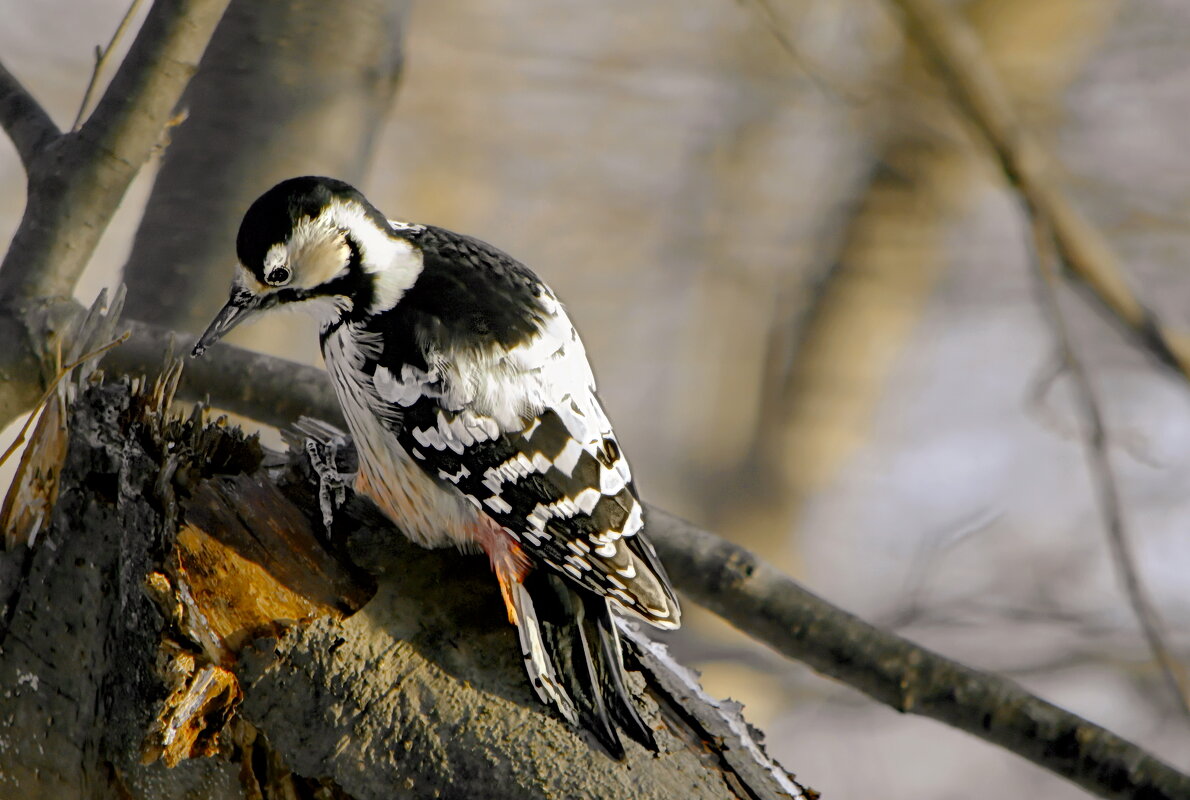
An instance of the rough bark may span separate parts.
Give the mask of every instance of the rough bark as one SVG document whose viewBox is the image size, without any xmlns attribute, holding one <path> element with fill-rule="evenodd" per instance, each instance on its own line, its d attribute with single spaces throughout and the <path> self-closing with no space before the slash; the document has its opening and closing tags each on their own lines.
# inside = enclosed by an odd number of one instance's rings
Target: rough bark
<svg viewBox="0 0 1190 800">
<path fill-rule="evenodd" d="M 174 134 L 154 186 L 125 271 L 130 310 L 139 318 L 185 330 L 201 330 L 211 313 L 225 300 L 226 278 L 211 281 L 212 265 L 233 263 L 235 234 L 244 211 L 255 197 L 279 180 L 299 174 L 328 174 L 353 182 L 361 182 L 377 135 L 394 95 L 402 58 L 402 34 L 408 3 L 403 0 L 370 0 L 346 4 L 299 0 L 244 0 L 230 3 L 182 100 L 189 118 Z"/>
<path fill-rule="evenodd" d="M 526 683 L 514 632 L 504 618 L 494 581 L 483 558 L 413 547 L 364 500 L 350 497 L 329 540 L 319 528 L 317 498 L 303 459 L 268 453 L 233 428 L 168 414 L 175 373 L 139 392 L 126 383 L 90 382 L 73 409 L 52 519 L 46 529 L 17 531 L 0 561 L 21 564 L 17 579 L 5 582 L 0 640 L 0 720 L 0 793 L 32 798 L 69 796 L 180 797 L 191 791 L 213 797 L 273 797 L 317 791 L 337 797 L 623 797 L 762 798 L 804 795 L 803 789 L 765 756 L 735 708 L 710 701 L 660 649 L 630 630 L 634 686 L 662 745 L 658 756 L 631 744 L 625 763 L 610 760 L 590 739 L 541 706 Z M 382 573 L 376 583 L 353 562 Z"/>
</svg>

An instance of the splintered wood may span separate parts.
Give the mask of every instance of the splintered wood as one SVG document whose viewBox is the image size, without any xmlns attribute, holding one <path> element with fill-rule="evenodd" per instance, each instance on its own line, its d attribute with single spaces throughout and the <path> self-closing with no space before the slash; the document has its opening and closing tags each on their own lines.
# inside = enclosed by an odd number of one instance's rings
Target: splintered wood
<svg viewBox="0 0 1190 800">
<path fill-rule="evenodd" d="M 38 534 L 49 524 L 50 515 L 57 497 L 59 472 L 66 453 L 68 437 L 62 400 L 55 395 L 46 405 L 34 427 L 0 511 L 0 530 L 3 534 L 1 542 L 4 550 L 12 551 L 19 545 L 35 546 Z"/>
<path fill-rule="evenodd" d="M 243 696 L 235 671 L 240 653 L 258 639 L 279 636 L 287 627 L 319 618 L 340 618 L 361 608 L 372 592 L 370 580 L 346 569 L 326 547 L 306 515 L 264 469 L 265 455 L 257 441 L 219 419 L 209 424 L 201 406 L 182 418 L 171 410 L 181 370 L 181 361 L 172 360 L 157 380 L 133 379 L 127 386 L 127 406 L 115 408 L 114 422 L 136 441 L 124 453 L 140 452 L 157 466 L 152 493 L 163 520 L 159 535 L 159 556 L 142 577 L 140 586 L 164 618 L 154 668 L 166 691 L 142 741 L 140 756 L 144 764 L 160 759 L 171 768 L 186 759 L 219 753 L 242 756 L 245 749 L 267 747 L 236 714 Z M 0 549 L 17 555 L 27 567 L 39 547 L 38 534 L 50 528 L 59 492 L 59 479 L 69 448 L 68 404 L 81 393 L 104 384 L 92 363 L 96 354 L 123 340 L 118 338 L 99 350 L 79 355 L 95 337 L 111 337 L 114 320 L 101 315 L 102 297 L 68 349 L 69 364 L 57 353 L 58 377 L 9 453 L 31 431 L 14 480 L 0 510 Z M 116 503 L 122 495 L 113 485 L 108 492 Z"/>
<path fill-rule="evenodd" d="M 359 609 L 370 598 L 371 584 L 348 571 L 325 546 L 306 516 L 264 470 L 264 454 L 256 440 L 226 426 L 224 418 L 208 424 L 200 407 L 183 420 L 170 411 L 181 367 L 177 362 L 149 387 L 134 381 L 131 414 L 160 457 L 160 472 L 155 488 L 167 519 L 161 564 L 144 577 L 143 588 L 165 619 L 157 656 L 157 673 L 169 691 L 142 743 L 141 759 L 145 764 L 159 758 L 170 767 L 185 759 L 242 749 L 255 736 L 235 715 L 243 695 L 234 671 L 240 653 L 258 639 L 279 636 L 286 627 L 318 618 L 340 618 Z"/>
<path fill-rule="evenodd" d="M 42 507 L 44 532 L 12 553 L 19 582 L 6 595 L 9 643 L 0 665 L 12 691 L 0 693 L 0 717 L 26 722 L 0 749 L 0 775 L 11 786 L 51 785 L 54 796 L 77 795 L 107 781 L 119 797 L 217 796 L 205 789 L 235 773 L 245 798 L 327 797 L 389 796 L 394 786 L 424 794 L 446 787 L 452 796 L 570 797 L 597 787 L 606 798 L 667 797 L 680 784 L 689 798 L 810 796 L 766 756 L 735 710 L 708 702 L 685 682 L 674 688 L 651 673 L 674 670 L 637 645 L 632 681 L 665 744 L 657 755 L 637 747 L 628 765 L 613 761 L 532 699 L 512 628 L 503 623 L 486 560 L 418 548 L 361 499 L 349 496 L 334 517 L 336 537 L 357 564 L 387 575 L 376 598 L 374 579 L 330 548 L 322 530 L 318 493 L 303 448 L 281 457 L 220 419 L 208 424 L 200 409 L 183 418 L 169 412 L 179 372 L 176 361 L 158 382 L 89 380 L 68 410 L 70 438 L 54 508 Z M 43 777 L 64 771 L 70 771 L 61 790 Z M 75 762 L 61 753 L 102 754 Z"/>
<path fill-rule="evenodd" d="M 262 473 L 218 475 L 197 482 L 179 503 L 183 514 L 165 570 L 147 576 L 146 589 L 178 638 L 163 640 L 157 669 L 171 690 L 143 746 L 142 758 L 147 762 L 160 758 L 171 767 L 185 758 L 210 755 L 220 750 L 221 738 L 243 696 L 232 669 L 241 651 L 259 638 L 279 636 L 286 626 L 320 617 L 341 617 L 358 609 L 370 596 L 323 546 L 305 515 Z"/>
<path fill-rule="evenodd" d="M 243 695 L 232 671 L 210 664 L 199 666 L 195 657 L 170 640 L 163 640 L 158 655 L 158 672 L 171 690 L 145 739 L 141 754 L 141 763 L 148 764 L 160 758 L 167 766 L 174 767 L 184 759 L 212 755 L 219 752 L 222 734 L 233 717 Z"/>
</svg>

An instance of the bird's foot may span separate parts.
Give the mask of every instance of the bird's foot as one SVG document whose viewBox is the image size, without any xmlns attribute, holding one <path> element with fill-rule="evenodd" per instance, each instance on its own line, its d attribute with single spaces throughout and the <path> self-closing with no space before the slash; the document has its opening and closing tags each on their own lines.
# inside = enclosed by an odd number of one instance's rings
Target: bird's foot
<svg viewBox="0 0 1190 800">
<path fill-rule="evenodd" d="M 335 512 L 346 502 L 346 490 L 354 478 L 354 473 L 339 472 L 337 458 L 340 448 L 345 442 L 340 436 L 322 441 L 311 438 L 306 438 L 305 449 L 312 469 L 319 479 L 319 503 L 323 524 L 328 537 L 332 536 Z"/>
</svg>

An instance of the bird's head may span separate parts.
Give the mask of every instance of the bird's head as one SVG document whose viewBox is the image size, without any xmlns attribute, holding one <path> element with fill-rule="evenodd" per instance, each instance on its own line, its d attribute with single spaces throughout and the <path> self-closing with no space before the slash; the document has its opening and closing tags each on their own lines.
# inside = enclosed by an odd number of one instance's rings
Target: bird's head
<svg viewBox="0 0 1190 800">
<path fill-rule="evenodd" d="M 193 356 L 198 356 L 241 322 L 268 308 L 289 308 L 310 312 L 326 327 L 346 316 L 373 314 L 394 306 L 421 270 L 421 252 L 414 241 L 422 226 L 390 223 L 357 189 L 341 181 L 322 177 L 302 177 L 286 180 L 266 192 L 250 206 L 241 224 L 236 243 L 239 262 L 232 284 L 230 297 L 195 345 Z"/>
</svg>

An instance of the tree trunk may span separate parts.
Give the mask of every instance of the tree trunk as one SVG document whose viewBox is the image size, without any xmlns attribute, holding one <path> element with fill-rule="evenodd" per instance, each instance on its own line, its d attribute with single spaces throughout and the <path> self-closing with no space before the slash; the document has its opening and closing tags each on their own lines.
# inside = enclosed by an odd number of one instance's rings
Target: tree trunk
<svg viewBox="0 0 1190 800">
<path fill-rule="evenodd" d="M 629 741 L 626 761 L 618 762 L 536 700 L 525 678 L 514 631 L 506 619 L 485 559 L 413 546 L 365 500 L 349 495 L 329 539 L 321 529 L 317 495 L 304 455 L 272 454 L 234 428 L 204 422 L 200 411 L 183 420 L 169 411 L 177 370 L 150 388 L 89 381 L 72 408 L 38 427 L 6 517 L 6 550 L 0 553 L 4 614 L 0 627 L 0 718 L 0 797 L 260 797 L 770 798 L 809 795 L 765 754 L 735 708 L 710 701 L 660 647 L 626 626 L 632 686 L 661 746 L 657 756 Z M 52 517 L 19 514 L 52 503 Z"/>
<path fill-rule="evenodd" d="M 350 3 L 329 3 L 312 0 L 235 0 L 224 15 L 182 100 L 189 118 L 175 130 L 151 194 L 125 270 L 130 312 L 140 319 L 190 331 L 202 330 L 211 312 L 224 302 L 238 224 L 250 202 L 279 180 L 301 174 L 327 174 L 353 182 L 361 181 L 373 150 L 373 143 L 393 99 L 402 61 L 402 36 L 408 4 L 405 0 L 368 0 Z M 211 270 L 222 263 L 222 278 L 211 280 Z"/>
</svg>

